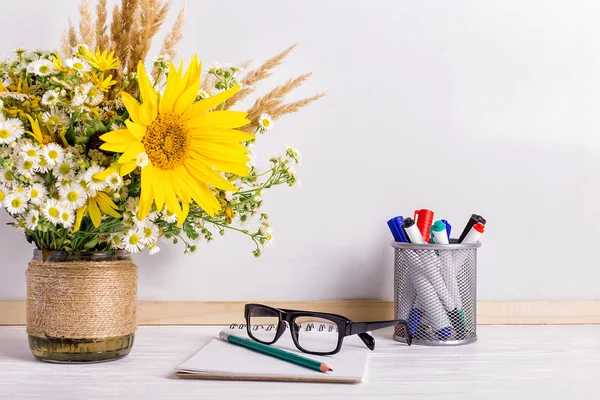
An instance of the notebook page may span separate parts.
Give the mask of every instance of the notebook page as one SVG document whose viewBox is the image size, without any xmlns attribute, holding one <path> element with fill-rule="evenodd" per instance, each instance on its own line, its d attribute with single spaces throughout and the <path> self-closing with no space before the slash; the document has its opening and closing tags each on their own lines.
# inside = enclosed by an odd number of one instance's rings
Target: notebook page
<svg viewBox="0 0 600 400">
<path fill-rule="evenodd" d="M 344 379 L 361 380 L 364 374 L 367 360 L 370 351 L 357 336 L 344 337 L 344 343 L 339 353 L 332 356 L 320 356 L 303 353 L 296 348 L 288 330 L 273 346 L 325 363 L 334 370 L 327 373 L 318 372 L 276 358 L 261 354 L 245 348 L 227 343 L 218 338 L 214 339 L 187 361 L 178 367 L 177 372 L 188 372 L 211 375 L 219 375 L 235 377 L 279 377 L 309 379 Z M 311 335 L 310 340 L 319 341 L 319 336 L 328 335 L 338 336 L 336 332 L 327 332 L 312 331 L 301 333 L 305 335 Z M 230 333 L 243 337 L 248 337 L 246 332 L 241 330 L 231 330 Z"/>
</svg>

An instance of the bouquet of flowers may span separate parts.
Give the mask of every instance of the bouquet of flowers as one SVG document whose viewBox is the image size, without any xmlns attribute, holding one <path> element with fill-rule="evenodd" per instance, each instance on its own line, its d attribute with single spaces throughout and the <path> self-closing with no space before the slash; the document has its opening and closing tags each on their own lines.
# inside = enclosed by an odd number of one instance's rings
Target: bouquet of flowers
<svg viewBox="0 0 600 400">
<path fill-rule="evenodd" d="M 147 247 L 152 255 L 160 250 L 157 244 L 160 237 L 185 244 L 186 252 L 195 250 L 198 242 L 232 230 L 248 235 L 255 244 L 254 254 L 259 257 L 262 247 L 272 240 L 268 215 L 261 210 L 263 190 L 278 185 L 294 185 L 298 182 L 293 166 L 300 161 L 298 150 L 290 147 L 270 158 L 270 169 L 258 172 L 254 165 L 250 148 L 257 138 L 272 128 L 273 121 L 284 115 L 295 112 L 325 94 L 286 103 L 283 97 L 309 79 L 310 73 L 291 79 L 258 98 L 248 110 L 236 111 L 232 106 L 255 92 L 257 83 L 267 78 L 292 50 L 293 46 L 246 73 L 247 63 L 237 66 L 215 65 L 203 73 L 202 63 L 194 55 L 187 66 L 174 64 L 176 46 L 182 37 L 183 9 L 164 41 L 160 54 L 147 72 L 144 62 L 152 40 L 163 23 L 170 4 L 162 0 L 125 0 L 112 11 L 112 20 L 108 22 L 106 0 L 98 0 L 94 13 L 88 0 L 83 0 L 79 9 L 81 18 L 78 31 L 71 22 L 64 34 L 61 52 L 16 49 L 13 57 L 0 62 L 0 202 L 13 219 L 12 225 L 24 232 L 28 240 L 44 251 L 97 252 L 120 248 L 135 253 Z M 257 230 L 243 227 L 255 215 Z"/>
</svg>

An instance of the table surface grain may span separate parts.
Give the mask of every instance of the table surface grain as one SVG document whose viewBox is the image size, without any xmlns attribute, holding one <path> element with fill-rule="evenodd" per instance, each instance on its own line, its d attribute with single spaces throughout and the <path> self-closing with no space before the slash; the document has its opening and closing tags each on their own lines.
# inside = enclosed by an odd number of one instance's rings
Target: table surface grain
<svg viewBox="0 0 600 400">
<path fill-rule="evenodd" d="M 57 365 L 35 361 L 29 351 L 24 327 L 0 327 L 0 399 L 188 399 L 346 399 L 500 399 L 504 400 L 537 399 L 600 399 L 600 326 L 577 326 L 482 326 L 478 328 L 479 342 L 470 345 L 457 347 L 408 347 L 391 340 L 391 331 L 383 330 L 376 334 L 377 344 L 375 351 L 371 353 L 363 383 L 352 385 L 297 383 L 209 381 L 178 380 L 172 376 L 175 367 L 191 356 L 219 332 L 220 327 L 141 327 L 137 329 L 135 346 L 128 357 L 114 362 L 88 365 Z"/>
</svg>

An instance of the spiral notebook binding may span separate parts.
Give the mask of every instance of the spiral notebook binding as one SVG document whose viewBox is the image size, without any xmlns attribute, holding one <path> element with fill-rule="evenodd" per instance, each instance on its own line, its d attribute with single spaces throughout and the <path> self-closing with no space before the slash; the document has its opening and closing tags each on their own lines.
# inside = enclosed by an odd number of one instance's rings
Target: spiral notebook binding
<svg viewBox="0 0 600 400">
<path fill-rule="evenodd" d="M 299 324 L 300 329 L 304 329 L 305 332 L 316 330 L 320 332 L 338 332 L 337 326 L 322 324 L 315 325 L 314 323 L 309 323 L 305 324 Z M 272 324 L 268 325 L 255 325 L 250 328 L 254 331 L 261 329 L 269 331 L 277 328 Z M 229 329 L 239 329 L 241 330 L 246 329 L 246 324 L 238 324 L 234 323 L 230 325 Z"/>
</svg>

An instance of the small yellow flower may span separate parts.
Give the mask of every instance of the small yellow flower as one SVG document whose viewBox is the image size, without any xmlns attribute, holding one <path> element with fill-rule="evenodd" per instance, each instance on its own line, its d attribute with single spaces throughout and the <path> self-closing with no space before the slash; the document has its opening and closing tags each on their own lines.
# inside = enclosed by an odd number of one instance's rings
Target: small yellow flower
<svg viewBox="0 0 600 400">
<path fill-rule="evenodd" d="M 116 81 L 112 79 L 114 77 L 111 75 L 107 76 L 109 77 L 104 78 L 103 74 L 92 73 L 92 74 L 87 75 L 93 84 L 100 90 L 104 92 L 107 92 L 110 88 L 112 86 L 117 83 Z"/>
<path fill-rule="evenodd" d="M 84 51 L 85 59 L 95 68 L 101 71 L 106 71 L 116 69 L 120 63 L 118 58 L 114 57 L 114 50 L 109 54 L 107 48 L 101 53 L 99 49 L 96 49 L 95 55 L 91 50 Z"/>
</svg>

